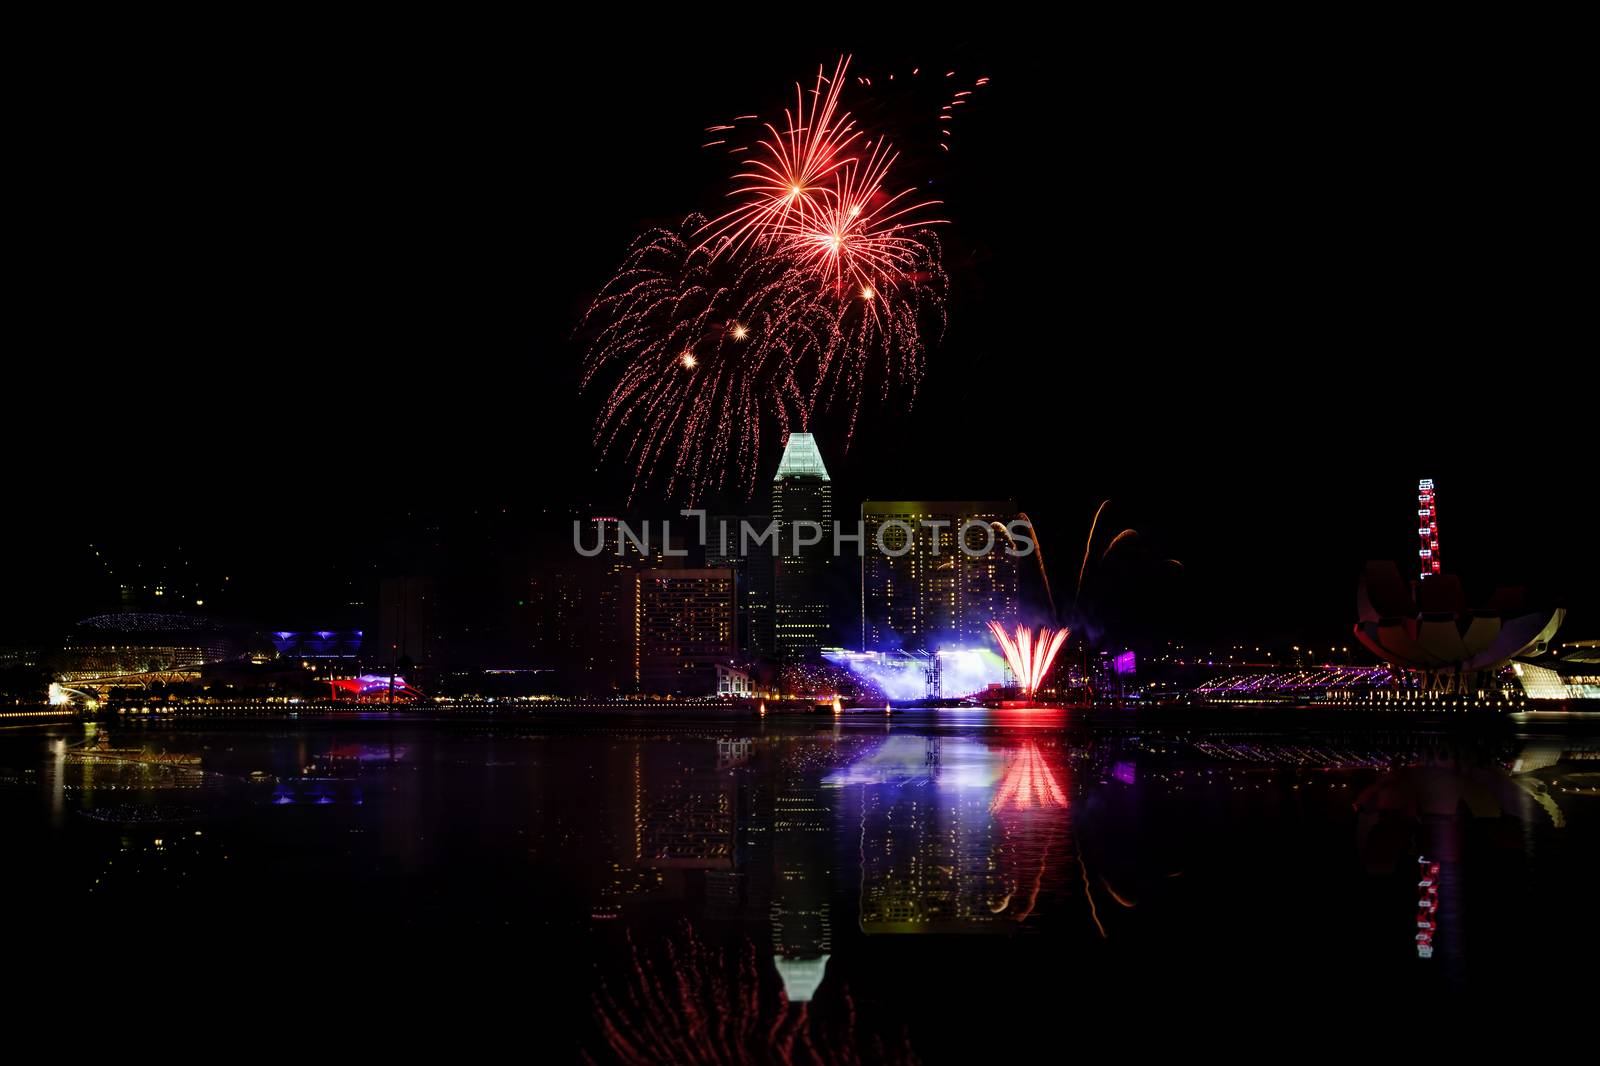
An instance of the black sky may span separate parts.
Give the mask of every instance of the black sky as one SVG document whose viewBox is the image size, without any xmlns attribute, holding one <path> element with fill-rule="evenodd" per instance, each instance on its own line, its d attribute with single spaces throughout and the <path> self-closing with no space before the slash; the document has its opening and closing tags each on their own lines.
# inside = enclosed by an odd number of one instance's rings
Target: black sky
<svg viewBox="0 0 1600 1066">
<path fill-rule="evenodd" d="M 91 543 L 123 561 L 228 572 L 232 609 L 261 619 L 332 612 L 421 540 L 445 552 L 551 536 L 549 508 L 617 506 L 628 482 L 588 446 L 597 399 L 577 392 L 576 317 L 642 227 L 718 207 L 728 164 L 700 147 L 704 126 L 780 103 L 794 82 L 848 51 L 862 69 L 946 68 L 993 79 L 957 129 L 954 153 L 922 176 L 946 203 L 951 323 L 914 405 L 871 410 L 847 454 L 821 429 L 840 499 L 1014 497 L 1037 520 L 1058 586 L 1071 584 L 1094 506 L 1109 496 L 1108 529 L 1139 528 L 1139 549 L 1090 581 L 1105 616 L 1145 633 L 1343 636 L 1362 559 L 1414 557 L 1412 488 L 1420 475 L 1438 479 L 1446 565 L 1477 585 L 1520 580 L 1575 609 L 1566 636 L 1597 635 L 1596 521 L 1571 499 L 1594 462 L 1588 413 L 1594 373 L 1569 241 L 1579 178 L 1561 59 L 1521 39 L 1393 26 L 1283 31 L 1269 46 L 1225 26 L 1083 31 L 1011 23 L 921 45 L 894 36 L 757 39 L 663 30 L 627 44 L 590 32 L 544 37 L 407 30 L 222 35 L 206 48 L 53 36 L 26 130 L 31 236 L 3 428 L 11 463 L 3 640 L 40 639 L 104 601 Z M 1181 557 L 1183 573 L 1146 567 Z"/>
</svg>

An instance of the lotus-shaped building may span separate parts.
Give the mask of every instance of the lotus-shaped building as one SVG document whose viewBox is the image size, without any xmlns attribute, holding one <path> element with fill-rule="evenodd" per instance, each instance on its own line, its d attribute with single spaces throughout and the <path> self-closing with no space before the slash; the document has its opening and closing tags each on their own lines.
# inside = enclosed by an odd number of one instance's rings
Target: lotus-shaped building
<svg viewBox="0 0 1600 1066">
<path fill-rule="evenodd" d="M 1528 607 L 1521 588 L 1498 588 L 1483 608 L 1469 609 L 1458 577 L 1441 573 L 1409 584 L 1392 562 L 1368 562 L 1358 589 L 1355 636 L 1367 649 L 1396 668 L 1420 675 L 1425 692 L 1470 695 L 1482 689 L 1494 673 L 1514 658 L 1541 654 L 1566 617 L 1564 608 L 1537 610 Z"/>
</svg>

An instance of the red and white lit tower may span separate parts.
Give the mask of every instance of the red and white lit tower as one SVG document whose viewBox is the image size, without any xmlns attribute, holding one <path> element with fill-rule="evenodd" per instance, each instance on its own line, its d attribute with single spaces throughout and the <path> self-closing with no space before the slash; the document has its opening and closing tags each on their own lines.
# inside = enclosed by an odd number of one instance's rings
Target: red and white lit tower
<svg viewBox="0 0 1600 1066">
<path fill-rule="evenodd" d="M 1440 557 L 1435 485 L 1433 479 L 1420 479 L 1418 490 L 1418 498 L 1420 579 L 1440 573 Z"/>
</svg>

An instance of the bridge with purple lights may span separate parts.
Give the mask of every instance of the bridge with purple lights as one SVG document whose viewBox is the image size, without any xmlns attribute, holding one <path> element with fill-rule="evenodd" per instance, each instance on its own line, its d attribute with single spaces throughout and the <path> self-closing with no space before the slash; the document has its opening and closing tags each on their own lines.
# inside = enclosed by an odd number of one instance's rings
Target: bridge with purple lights
<svg viewBox="0 0 1600 1066">
<path fill-rule="evenodd" d="M 1196 687 L 1195 693 L 1199 695 L 1281 697 L 1313 696 L 1339 690 L 1380 688 L 1389 686 L 1394 680 L 1393 670 L 1386 666 L 1329 666 L 1290 671 L 1259 671 L 1231 675 L 1213 680 Z"/>
</svg>

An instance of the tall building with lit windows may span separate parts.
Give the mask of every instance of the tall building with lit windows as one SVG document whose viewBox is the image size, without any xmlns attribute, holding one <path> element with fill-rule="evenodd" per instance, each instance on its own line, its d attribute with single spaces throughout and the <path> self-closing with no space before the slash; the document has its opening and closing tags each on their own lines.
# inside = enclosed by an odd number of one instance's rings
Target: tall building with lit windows
<svg viewBox="0 0 1600 1066">
<path fill-rule="evenodd" d="M 773 562 L 772 633 L 773 651 L 784 660 L 816 659 L 822 647 L 832 642 L 826 582 L 833 549 L 832 484 L 812 433 L 790 433 L 773 483 L 771 516 L 777 529 L 779 550 Z M 796 549 L 796 534 L 803 531 L 807 540 L 821 530 L 817 543 Z M 816 530 L 800 523 L 817 523 Z"/>
<path fill-rule="evenodd" d="M 1017 515 L 1013 501 L 866 501 L 861 510 L 864 538 L 861 560 L 861 644 L 863 651 L 986 645 L 991 618 L 1010 628 L 1017 619 L 1019 559 L 1007 553 L 1007 534 L 995 530 L 992 523 L 1006 524 Z M 965 526 L 969 553 L 962 551 L 957 539 Z"/>
<path fill-rule="evenodd" d="M 634 664 L 637 686 L 644 693 L 709 696 L 717 690 L 717 667 L 730 665 L 736 657 L 734 573 L 726 569 L 669 569 L 639 571 L 635 578 Z"/>
<path fill-rule="evenodd" d="M 770 552 L 764 555 L 758 549 L 747 556 L 741 549 L 744 526 L 758 532 L 767 527 L 770 521 L 765 515 L 711 515 L 707 521 L 704 555 L 706 568 L 729 569 L 734 571 L 737 621 L 736 642 L 741 653 L 763 655 L 772 653 L 772 592 L 773 570 Z"/>
</svg>

